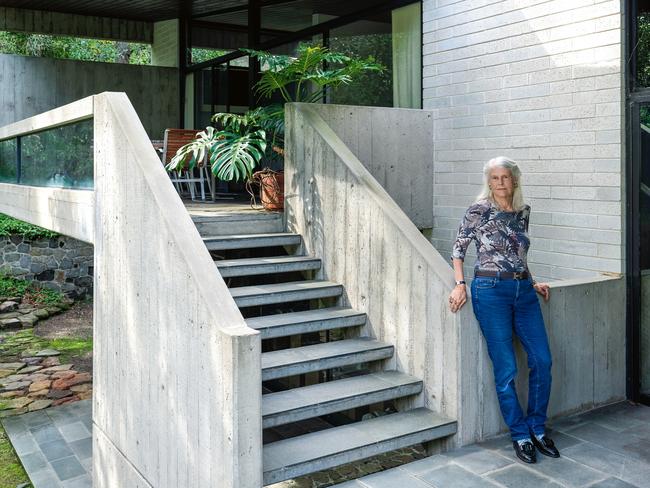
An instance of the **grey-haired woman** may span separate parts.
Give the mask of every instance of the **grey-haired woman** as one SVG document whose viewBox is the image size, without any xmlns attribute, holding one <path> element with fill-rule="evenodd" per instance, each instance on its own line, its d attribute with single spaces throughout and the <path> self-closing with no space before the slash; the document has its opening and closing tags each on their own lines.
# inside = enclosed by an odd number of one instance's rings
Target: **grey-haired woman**
<svg viewBox="0 0 650 488">
<path fill-rule="evenodd" d="M 449 298 L 451 312 L 457 312 L 467 300 L 463 268 L 465 254 L 471 242 L 476 243 L 477 257 L 472 284 L 472 307 L 487 344 L 489 355 L 492 361 L 497 395 L 504 420 L 509 427 L 516 455 L 526 463 L 536 463 L 536 450 L 547 456 L 559 458 L 559 452 L 545 432 L 546 414 L 551 386 L 551 354 L 537 294 L 548 300 L 550 296 L 549 285 L 533 281 L 527 262 L 527 254 L 530 243 L 528 232 L 530 207 L 524 203 L 521 185 L 521 173 L 517 164 L 508 158 L 498 157 L 487 162 L 484 167 L 484 187 L 476 202 L 468 208 L 461 223 L 453 249 L 452 256 L 456 285 Z M 513 347 L 513 331 L 519 338 L 528 355 L 529 377 L 528 409 L 525 416 L 520 406 L 515 388 L 516 362 Z"/>
</svg>

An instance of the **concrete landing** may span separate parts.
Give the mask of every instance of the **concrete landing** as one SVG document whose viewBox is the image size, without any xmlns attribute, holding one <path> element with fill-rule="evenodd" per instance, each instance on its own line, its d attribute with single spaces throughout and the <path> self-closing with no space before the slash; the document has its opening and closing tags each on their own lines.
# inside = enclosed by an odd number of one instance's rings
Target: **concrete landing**
<svg viewBox="0 0 650 488">
<path fill-rule="evenodd" d="M 34 488 L 92 488 L 92 439 L 91 400 L 85 400 L 18 416 L 9 417 L 3 420 L 3 425 L 12 444 L 31 481 Z"/>
<path fill-rule="evenodd" d="M 566 418 L 550 423 L 550 433 L 561 453 L 561 459 L 548 458 L 538 454 L 538 464 L 530 465 L 520 462 L 514 455 L 509 436 L 504 436 L 479 444 L 431 457 L 399 467 L 340 484 L 335 488 L 393 488 L 397 487 L 420 488 L 493 488 L 497 487 L 518 488 L 530 487 L 541 488 L 581 487 L 598 488 L 650 488 L 650 408 L 620 403 L 584 414 Z"/>
</svg>

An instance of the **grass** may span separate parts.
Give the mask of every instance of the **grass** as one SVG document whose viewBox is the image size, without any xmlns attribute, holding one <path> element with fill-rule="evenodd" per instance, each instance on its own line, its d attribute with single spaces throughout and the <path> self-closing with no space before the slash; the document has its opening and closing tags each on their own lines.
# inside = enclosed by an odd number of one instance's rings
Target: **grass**
<svg viewBox="0 0 650 488">
<path fill-rule="evenodd" d="M 15 453 L 2 426 L 0 424 L 0 488 L 14 488 L 19 485 L 30 481 L 26 474 Z"/>
<path fill-rule="evenodd" d="M 36 306 L 57 306 L 63 303 L 63 294 L 46 288 L 38 288 L 31 282 L 0 274 L 0 296 L 7 297 L 21 297 L 26 301 Z"/>
<path fill-rule="evenodd" d="M 84 356 L 92 351 L 93 345 L 92 338 L 60 338 L 58 339 L 49 340 L 48 348 L 56 349 L 61 352 L 60 359 L 63 364 L 74 362 L 72 358 Z"/>
<path fill-rule="evenodd" d="M 68 338 L 46 339 L 34 335 L 33 329 L 27 329 L 5 336 L 5 340 L 0 346 L 0 362 L 10 362 L 18 359 L 20 355 L 23 351 L 28 350 L 35 354 L 38 351 L 44 349 L 55 349 L 61 352 L 60 358 L 61 364 L 66 364 L 70 362 L 74 363 L 77 357 L 83 356 L 92 351 L 93 345 L 92 338 Z"/>
</svg>

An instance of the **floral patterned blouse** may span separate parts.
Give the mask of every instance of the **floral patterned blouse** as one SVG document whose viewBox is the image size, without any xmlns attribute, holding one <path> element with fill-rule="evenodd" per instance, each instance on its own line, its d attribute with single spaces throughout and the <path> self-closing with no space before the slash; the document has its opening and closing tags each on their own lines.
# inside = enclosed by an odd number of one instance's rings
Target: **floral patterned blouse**
<svg viewBox="0 0 650 488">
<path fill-rule="evenodd" d="M 474 269 L 510 272 L 523 271 L 527 270 L 527 254 L 530 244 L 528 233 L 530 206 L 526 205 L 522 210 L 515 212 L 500 211 L 492 201 L 482 200 L 469 207 L 461 223 L 452 251 L 452 258 L 463 260 L 470 243 L 474 241 L 477 248 L 477 260 Z"/>
</svg>

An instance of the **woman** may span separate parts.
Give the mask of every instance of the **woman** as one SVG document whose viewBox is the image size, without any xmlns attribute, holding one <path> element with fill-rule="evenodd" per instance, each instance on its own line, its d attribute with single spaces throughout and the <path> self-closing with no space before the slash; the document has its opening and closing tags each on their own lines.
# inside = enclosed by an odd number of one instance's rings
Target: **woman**
<svg viewBox="0 0 650 488">
<path fill-rule="evenodd" d="M 473 309 L 485 338 L 493 367 L 496 389 L 502 415 L 510 430 L 515 454 L 525 463 L 536 463 L 536 449 L 546 456 L 559 457 L 559 452 L 545 432 L 546 413 L 551 385 L 551 356 L 537 293 L 548 301 L 550 294 L 549 285 L 533 281 L 527 265 L 527 253 L 530 242 L 527 234 L 529 221 L 530 207 L 524 203 L 520 182 L 520 171 L 515 161 L 502 157 L 491 159 L 484 167 L 484 188 L 476 202 L 469 207 L 460 226 L 452 254 L 456 285 L 449 298 L 451 312 L 457 312 L 467 300 L 463 268 L 463 261 L 468 247 L 473 240 L 476 244 L 478 255 L 471 288 Z M 528 354 L 529 378 L 528 415 L 523 414 L 515 391 L 516 363 L 513 347 L 513 329 Z"/>
</svg>

